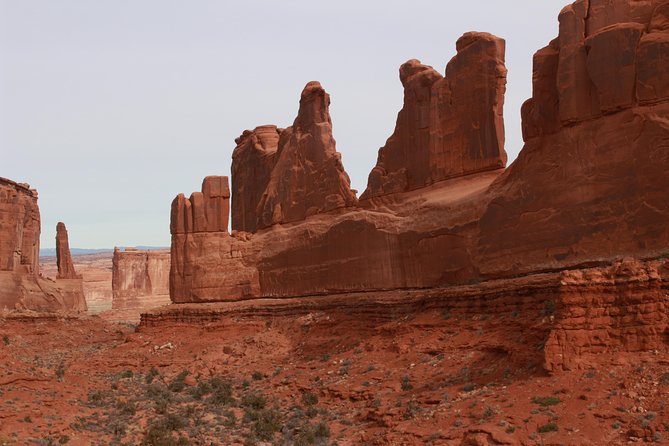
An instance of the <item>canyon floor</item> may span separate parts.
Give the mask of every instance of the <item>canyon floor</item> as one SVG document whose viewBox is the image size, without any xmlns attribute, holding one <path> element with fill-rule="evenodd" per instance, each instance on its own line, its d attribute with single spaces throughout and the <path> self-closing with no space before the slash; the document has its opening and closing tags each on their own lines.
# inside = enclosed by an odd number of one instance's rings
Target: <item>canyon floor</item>
<svg viewBox="0 0 669 446">
<path fill-rule="evenodd" d="M 0 323 L 0 445 L 26 444 L 113 445 L 306 445 L 310 444 L 369 445 L 608 445 L 669 442 L 669 414 L 666 406 L 669 387 L 669 356 L 666 352 L 606 353 L 594 356 L 583 369 L 548 375 L 542 367 L 543 343 L 552 319 L 542 307 L 478 309 L 476 313 L 419 304 L 409 308 L 387 305 L 351 305 L 345 296 L 319 308 L 299 299 L 287 305 L 260 301 L 198 306 L 156 311 L 139 326 L 110 323 L 94 315 L 82 318 L 4 314 Z"/>
</svg>

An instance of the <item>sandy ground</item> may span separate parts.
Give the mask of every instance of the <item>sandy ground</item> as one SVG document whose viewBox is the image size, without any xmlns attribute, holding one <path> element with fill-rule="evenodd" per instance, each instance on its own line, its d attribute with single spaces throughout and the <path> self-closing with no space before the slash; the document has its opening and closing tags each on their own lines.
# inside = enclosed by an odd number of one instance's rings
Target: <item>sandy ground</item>
<svg viewBox="0 0 669 446">
<path fill-rule="evenodd" d="M 483 445 L 506 444 L 541 445 L 613 445 L 635 443 L 669 444 L 669 418 L 666 405 L 669 388 L 669 356 L 659 353 L 600 355 L 585 369 L 548 376 L 541 367 L 542 330 L 513 331 L 510 314 L 469 316 L 445 314 L 433 309 L 404 314 L 362 318 L 352 308 L 327 312 L 274 316 L 229 315 L 219 321 L 186 324 L 169 322 L 137 329 L 133 326 L 108 323 L 99 318 L 5 317 L 0 324 L 0 444 L 149 445 L 191 444 L 196 445 L 309 444 L 368 445 Z M 513 336 L 520 347 L 514 351 L 491 347 Z M 532 324 L 543 324 L 538 315 Z"/>
</svg>

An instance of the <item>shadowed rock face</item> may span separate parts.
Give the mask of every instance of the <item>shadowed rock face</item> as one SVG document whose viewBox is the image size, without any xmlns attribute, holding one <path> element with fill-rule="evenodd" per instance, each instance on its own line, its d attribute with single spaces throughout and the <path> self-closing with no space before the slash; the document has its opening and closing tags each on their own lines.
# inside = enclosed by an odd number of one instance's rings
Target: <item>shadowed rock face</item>
<svg viewBox="0 0 669 446">
<path fill-rule="evenodd" d="M 447 64 L 445 76 L 416 60 L 411 60 L 400 66 L 400 79 L 404 88 L 404 105 L 398 116 L 394 133 L 379 151 L 377 164 L 369 175 L 368 186 L 361 199 L 418 189 L 443 180 L 483 171 L 504 168 L 507 158 L 504 148 L 503 106 L 506 81 L 506 69 L 504 63 L 505 41 L 487 33 L 466 33 L 456 43 L 457 55 Z"/>
<path fill-rule="evenodd" d="M 70 252 L 68 235 L 65 223 L 59 222 L 56 228 L 56 252 L 58 272 L 57 277 L 59 279 L 72 279 L 81 278 L 76 273 Z"/>
<path fill-rule="evenodd" d="M 63 269 L 64 275 L 57 280 L 45 280 L 40 276 L 39 263 L 40 216 L 37 202 L 38 193 L 27 185 L 0 178 L 0 309 L 47 311 L 66 311 L 85 312 L 87 308 L 83 292 L 82 281 L 74 272 L 67 244 L 67 236 L 60 232 L 60 251 L 65 259 L 63 248 L 68 250 L 69 268 Z"/>
</svg>

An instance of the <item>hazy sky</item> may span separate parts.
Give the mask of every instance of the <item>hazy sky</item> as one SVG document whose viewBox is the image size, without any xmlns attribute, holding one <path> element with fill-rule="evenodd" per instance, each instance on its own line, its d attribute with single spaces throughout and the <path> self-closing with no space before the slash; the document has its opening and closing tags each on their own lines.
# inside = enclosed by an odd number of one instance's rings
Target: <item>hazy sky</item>
<svg viewBox="0 0 669 446">
<path fill-rule="evenodd" d="M 319 80 L 330 94 L 334 136 L 353 187 L 362 192 L 379 149 L 390 135 L 403 100 L 398 74 L 399 65 L 414 57 L 442 72 L 455 51 L 455 40 L 466 31 L 487 31 L 506 39 L 508 76 L 505 112 L 507 140 L 506 149 L 512 161 L 522 146 L 519 111 L 521 103 L 531 95 L 531 55 L 557 35 L 557 15 L 568 0 L 372 1 L 339 1 L 77 0 L 0 0 L 0 175 L 38 188 L 42 223 L 42 247 L 53 247 L 57 220 L 67 223 L 71 247 L 111 247 L 115 245 L 169 245 L 169 214 L 171 201 L 177 193 L 198 191 L 205 175 L 228 175 L 234 140 L 243 130 L 270 123 L 283 127 L 291 125 L 297 112 L 300 93 L 307 81 Z"/>
</svg>

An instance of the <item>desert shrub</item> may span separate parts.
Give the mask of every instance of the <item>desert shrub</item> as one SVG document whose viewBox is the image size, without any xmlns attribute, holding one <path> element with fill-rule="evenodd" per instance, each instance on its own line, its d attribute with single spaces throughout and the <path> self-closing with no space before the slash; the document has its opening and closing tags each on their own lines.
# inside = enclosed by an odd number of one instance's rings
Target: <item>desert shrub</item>
<svg viewBox="0 0 669 446">
<path fill-rule="evenodd" d="M 279 432 L 282 426 L 280 412 L 276 409 L 264 409 L 257 412 L 254 417 L 255 419 L 252 426 L 252 432 L 261 440 L 271 440 L 276 432 Z"/>
<path fill-rule="evenodd" d="M 307 424 L 301 427 L 300 432 L 294 442 L 295 446 L 305 446 L 323 443 L 323 441 L 330 436 L 330 431 L 328 426 L 323 422 L 319 422 L 318 424 L 314 425 Z"/>
<path fill-rule="evenodd" d="M 413 389 L 413 385 L 411 383 L 410 378 L 408 375 L 404 375 L 401 379 L 401 389 L 404 391 L 408 391 Z"/>
<path fill-rule="evenodd" d="M 252 375 L 252 379 L 256 381 L 262 380 L 264 377 L 264 375 L 260 372 L 258 371 L 254 371 Z"/>
<path fill-rule="evenodd" d="M 532 403 L 537 404 L 543 407 L 547 407 L 559 404 L 562 401 L 557 397 L 552 396 L 542 397 L 538 397 L 536 396 L 532 398 Z"/>
<path fill-rule="evenodd" d="M 136 412 L 136 407 L 135 403 L 129 401 L 123 402 L 124 401 L 119 401 L 116 406 L 116 408 L 120 415 L 124 415 L 131 416 L 135 414 Z"/>
<path fill-rule="evenodd" d="M 93 406 L 100 407 L 105 405 L 109 396 L 107 392 L 99 390 L 95 390 L 89 392 L 87 397 L 89 405 Z"/>
<path fill-rule="evenodd" d="M 209 404 L 217 406 L 229 405 L 234 403 L 233 391 L 231 383 L 215 376 L 208 381 L 208 385 L 211 389 L 210 396 L 207 401 Z"/>
<path fill-rule="evenodd" d="M 151 384 L 153 381 L 159 374 L 158 370 L 154 367 L 152 367 L 147 374 L 146 373 L 145 380 L 146 384 Z"/>
<path fill-rule="evenodd" d="M 304 392 L 301 399 L 303 404 L 306 406 L 312 406 L 317 404 L 318 402 L 318 396 L 315 394 L 311 392 Z"/>
<path fill-rule="evenodd" d="M 242 405 L 248 408 L 255 410 L 259 410 L 263 409 L 266 405 L 267 401 L 265 397 L 259 394 L 255 393 L 250 393 L 245 395 L 242 399 Z"/>
<path fill-rule="evenodd" d="M 3 335 L 2 340 L 5 346 L 11 345 L 10 344 L 10 339 L 7 335 Z"/>
<path fill-rule="evenodd" d="M 131 378 L 133 377 L 133 373 L 132 370 L 124 370 L 120 375 L 121 378 L 126 379 Z"/>
<path fill-rule="evenodd" d="M 187 426 L 187 422 L 180 416 L 172 414 L 169 414 L 164 417 L 151 423 L 148 427 L 143 439 L 142 444 L 148 446 L 185 446 L 190 444 L 187 438 L 180 436 L 176 438 L 172 433 Z"/>
<path fill-rule="evenodd" d="M 558 432 L 558 427 L 556 423 L 552 422 L 545 424 L 538 427 L 537 430 L 540 433 Z"/>
<path fill-rule="evenodd" d="M 169 384 L 168 388 L 173 392 L 177 393 L 182 391 L 186 387 L 185 380 L 189 373 L 187 370 L 184 370 L 175 377 L 173 381 Z"/>
</svg>

